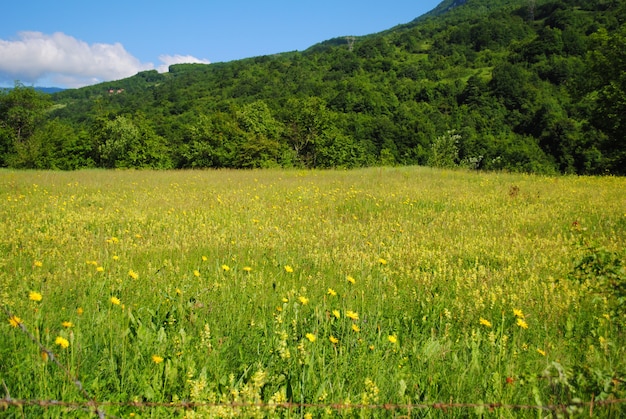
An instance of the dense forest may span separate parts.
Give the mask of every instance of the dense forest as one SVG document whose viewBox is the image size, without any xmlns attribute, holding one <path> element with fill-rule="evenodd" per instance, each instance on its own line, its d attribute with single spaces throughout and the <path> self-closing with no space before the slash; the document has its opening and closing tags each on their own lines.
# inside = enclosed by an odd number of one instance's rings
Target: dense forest
<svg viewBox="0 0 626 419">
<path fill-rule="evenodd" d="M 319 43 L 306 50 L 221 63 L 172 65 L 167 74 L 149 70 L 123 80 L 47 94 L 17 83 L 14 89 L 0 92 L 0 167 L 70 169 L 88 167 L 121 168 L 245 168 L 268 167 L 345 168 L 375 165 L 420 165 L 545 173 L 626 174 L 626 3 L 622 0 L 446 0 L 430 13 L 386 31 L 362 37 L 340 37 Z"/>
</svg>

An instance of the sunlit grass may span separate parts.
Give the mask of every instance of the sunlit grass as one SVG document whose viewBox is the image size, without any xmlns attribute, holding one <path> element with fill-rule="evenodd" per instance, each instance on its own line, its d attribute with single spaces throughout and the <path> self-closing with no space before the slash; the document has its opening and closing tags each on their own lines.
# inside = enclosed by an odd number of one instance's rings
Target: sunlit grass
<svg viewBox="0 0 626 419">
<path fill-rule="evenodd" d="M 0 292 L 3 305 L 13 314 L 0 325 L 0 376 L 14 399 L 83 400 L 72 382 L 48 361 L 16 325 L 22 322 L 83 384 L 88 393 L 98 401 L 181 401 L 349 404 L 457 402 L 479 402 L 567 404 L 573 401 L 624 396 L 624 334 L 608 313 L 606 300 L 567 278 L 589 242 L 617 252 L 626 246 L 626 180 L 621 178 L 551 177 L 400 168 L 345 171 L 218 171 L 158 172 L 146 171 L 0 172 L 1 228 Z M 230 407 L 184 410 L 152 409 L 151 415 L 203 416 L 234 413 Z M 242 409 L 236 412 L 248 416 L 286 413 L 280 409 Z M 110 407 L 112 415 L 139 414 L 138 409 Z M 53 409 L 32 408 L 32 414 L 58 415 Z M 340 414 L 319 408 L 299 413 Z M 496 415 L 515 416 L 520 412 L 499 411 Z"/>
</svg>

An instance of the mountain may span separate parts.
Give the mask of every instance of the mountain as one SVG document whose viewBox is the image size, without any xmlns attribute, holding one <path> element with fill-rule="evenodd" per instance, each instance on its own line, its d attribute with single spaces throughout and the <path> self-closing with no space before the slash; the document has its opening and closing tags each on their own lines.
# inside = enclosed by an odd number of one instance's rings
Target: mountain
<svg viewBox="0 0 626 419">
<path fill-rule="evenodd" d="M 60 92 L 65 90 L 67 89 L 56 87 L 45 87 L 35 86 L 32 88 L 36 91 L 48 94 L 51 94 Z M 9 87 L 5 88 L 0 87 L 0 90 L 5 91 L 9 91 L 13 89 L 13 87 Z"/>
<path fill-rule="evenodd" d="M 339 37 L 321 42 L 305 50 L 222 63 L 173 65 L 165 75 L 149 70 L 126 79 L 55 93 L 51 109 L 41 118 L 39 131 L 33 127 L 32 146 L 22 137 L 19 143 L 4 141 L 2 163 L 18 167 L 151 167 L 172 168 L 211 167 L 353 167 L 373 165 L 409 164 L 547 173 L 626 174 L 626 104 L 626 80 L 623 76 L 626 48 L 626 3 L 615 0 L 446 0 L 426 15 L 380 33 L 359 37 Z"/>
<path fill-rule="evenodd" d="M 39 87 L 35 86 L 34 89 L 43 93 L 51 94 L 60 92 L 65 90 L 67 89 L 56 87 Z"/>
</svg>

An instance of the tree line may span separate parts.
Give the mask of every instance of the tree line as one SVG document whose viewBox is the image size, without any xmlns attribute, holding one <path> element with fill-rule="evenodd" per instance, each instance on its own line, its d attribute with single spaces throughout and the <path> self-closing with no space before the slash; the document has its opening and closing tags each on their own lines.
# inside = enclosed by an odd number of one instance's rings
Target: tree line
<svg viewBox="0 0 626 419">
<path fill-rule="evenodd" d="M 543 173 L 626 174 L 626 4 L 613 0 L 504 1 L 470 0 L 439 15 L 429 15 L 381 33 L 363 37 L 331 39 L 301 51 L 208 65 L 184 64 L 171 66 L 167 74 L 149 70 L 123 80 L 46 95 L 17 83 L 15 88 L 0 93 L 0 166 L 23 168 L 48 168 L 68 170 L 86 167 L 123 168 L 216 168 L 297 167 L 318 168 L 413 164 Z"/>
</svg>

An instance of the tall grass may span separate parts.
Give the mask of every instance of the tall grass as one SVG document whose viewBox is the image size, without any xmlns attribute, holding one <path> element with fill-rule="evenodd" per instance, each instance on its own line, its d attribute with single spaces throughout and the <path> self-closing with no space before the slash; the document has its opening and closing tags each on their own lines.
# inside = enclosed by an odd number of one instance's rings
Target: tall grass
<svg viewBox="0 0 626 419">
<path fill-rule="evenodd" d="M 153 171 L 0 172 L 0 301 L 74 374 L 97 401 L 297 402 L 329 405 L 296 409 L 219 406 L 182 410 L 109 406 L 107 412 L 117 416 L 188 417 L 223 416 L 362 416 L 390 414 L 373 409 L 333 409 L 331 404 L 403 404 L 445 402 L 571 405 L 575 411 L 575 402 L 624 397 L 625 366 L 623 319 L 611 309 L 613 296 L 595 292 L 590 281 L 573 281 L 570 274 L 592 244 L 620 255 L 626 244 L 626 180 L 622 178 L 554 177 L 433 170 L 424 167 L 343 171 Z M 8 318 L 0 326 L 0 378 L 13 398 L 75 401 L 84 400 L 77 388 Z M 538 416 L 537 412 L 496 409 L 492 411 L 448 411 L 446 416 L 491 415 L 499 417 Z M 60 408 L 10 407 L 2 414 L 58 417 Z M 626 413 L 623 404 L 595 410 L 594 414 L 608 417 Z M 441 410 L 395 412 L 428 417 L 445 415 Z M 64 415 L 84 416 L 82 411 L 63 411 Z"/>
</svg>

